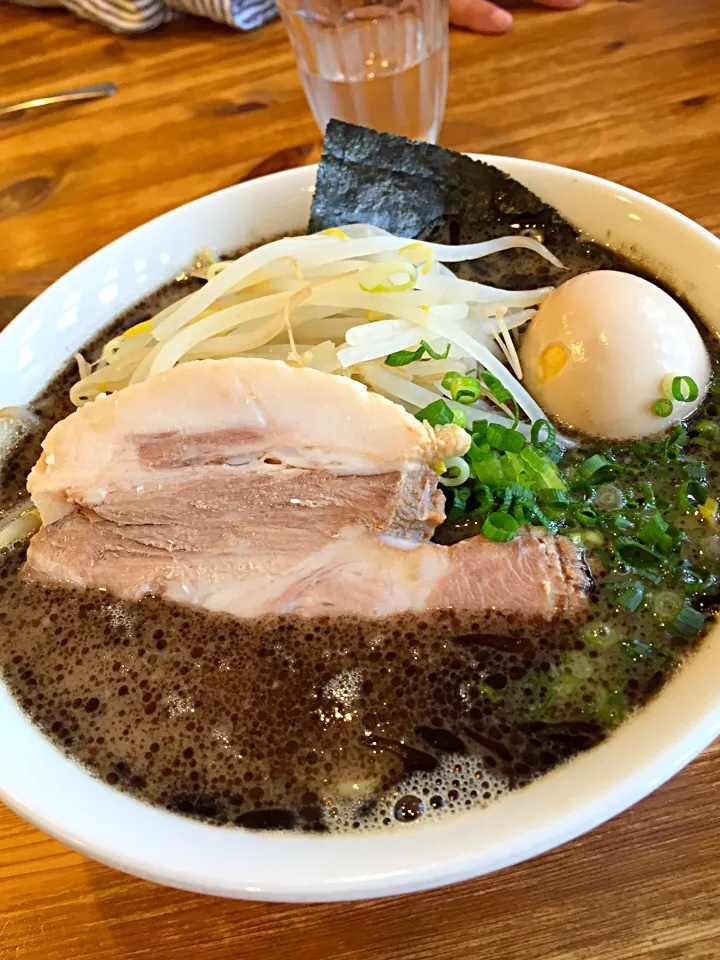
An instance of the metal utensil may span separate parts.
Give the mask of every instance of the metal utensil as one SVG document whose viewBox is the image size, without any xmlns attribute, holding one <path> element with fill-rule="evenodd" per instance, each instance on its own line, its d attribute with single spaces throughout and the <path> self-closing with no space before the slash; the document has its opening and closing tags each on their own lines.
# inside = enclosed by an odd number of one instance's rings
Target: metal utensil
<svg viewBox="0 0 720 960">
<path fill-rule="evenodd" d="M 16 103 L 0 105 L 0 117 L 24 112 L 25 110 L 65 103 L 79 102 L 113 96 L 117 91 L 115 83 L 99 83 L 47 96 Z"/>
</svg>

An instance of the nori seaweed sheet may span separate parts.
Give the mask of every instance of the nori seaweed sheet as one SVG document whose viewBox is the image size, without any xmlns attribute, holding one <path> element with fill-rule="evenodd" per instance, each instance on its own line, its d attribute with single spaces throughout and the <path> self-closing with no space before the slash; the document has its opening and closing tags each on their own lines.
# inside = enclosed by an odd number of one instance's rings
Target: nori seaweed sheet
<svg viewBox="0 0 720 960">
<path fill-rule="evenodd" d="M 570 268 L 560 271 L 528 250 L 512 250 L 459 267 L 460 274 L 474 280 L 519 289 L 560 282 L 589 269 L 626 267 L 623 260 L 607 249 L 579 239 L 577 231 L 557 211 L 516 180 L 492 166 L 438 146 L 422 143 L 332 119 L 327 127 L 309 223 L 309 233 L 358 221 L 373 224 L 397 235 L 448 244 L 474 243 L 514 234 L 530 235 L 542 241 Z"/>
</svg>

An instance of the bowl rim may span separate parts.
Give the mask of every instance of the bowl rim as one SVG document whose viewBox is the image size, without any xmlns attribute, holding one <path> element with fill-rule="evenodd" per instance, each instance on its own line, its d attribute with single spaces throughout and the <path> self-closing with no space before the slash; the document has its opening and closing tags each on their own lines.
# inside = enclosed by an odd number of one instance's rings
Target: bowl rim
<svg viewBox="0 0 720 960">
<path fill-rule="evenodd" d="M 144 804 L 101 783 L 61 753 L 35 728 L 27 734 L 36 754 L 54 772 L 59 762 L 102 808 L 98 815 L 104 835 L 68 815 L 51 813 L 58 798 L 28 796 L 0 777 L 0 799 L 18 814 L 71 847 L 106 864 L 144 878 L 175 887 L 233 897 L 282 901 L 324 901 L 357 899 L 429 889 L 490 872 L 533 857 L 574 838 L 622 812 L 675 774 L 720 734 L 720 690 L 704 689 L 692 717 L 684 717 L 668 732 L 663 747 L 629 764 L 622 763 L 606 786 L 581 798 L 571 786 L 567 772 L 582 765 L 590 781 L 598 777 L 590 760 L 638 727 L 652 731 L 652 718 L 668 700 L 686 671 L 681 670 L 654 701 L 627 722 L 605 743 L 491 807 L 435 822 L 414 824 L 398 832 L 321 837 L 275 834 L 248 834 L 200 824 Z M 42 308 L 52 304 L 58 284 L 95 268 L 120 244 L 131 245 L 141 232 L 170 224 L 238 192 L 267 191 L 270 196 L 280 188 L 308 190 L 314 182 L 316 166 L 306 166 L 231 186 L 191 201 L 146 222 L 92 254 L 44 291 L 5 328 L 16 330 Z M 682 214 L 642 194 L 590 174 L 532 160 L 471 154 L 520 178 L 531 169 L 584 183 L 593 188 L 620 190 L 629 202 L 658 213 L 680 231 L 690 231 L 713 249 L 720 265 L 720 240 Z M 202 867 L 189 867 L 171 849 L 181 836 L 210 847 L 221 834 L 240 838 L 229 842 L 245 860 L 234 874 L 228 861 L 220 877 Z M 157 831 L 158 846 L 132 851 L 109 826 L 123 816 L 143 820 L 142 830 Z M 523 820 L 509 840 L 493 836 L 491 811 L 501 805 L 510 816 L 516 807 Z M 31 727 L 0 679 L 0 715 Z M 450 853 L 442 856 L 432 835 L 447 834 Z M 532 793 L 537 809 L 534 813 L 517 799 Z M 350 871 L 332 862 L 346 857 L 354 862 Z M 381 870 L 373 867 L 382 860 L 391 862 Z M 679 704 L 688 700 L 686 692 L 675 698 Z M 719 625 L 710 630 L 720 640 Z M 0 749 L 6 735 L 0 729 Z M 462 819 L 467 829 L 456 829 Z M 322 861 L 320 872 L 313 860 Z M 692 660 L 703 657 L 704 648 Z M 276 865 L 265 869 L 271 859 Z"/>
</svg>

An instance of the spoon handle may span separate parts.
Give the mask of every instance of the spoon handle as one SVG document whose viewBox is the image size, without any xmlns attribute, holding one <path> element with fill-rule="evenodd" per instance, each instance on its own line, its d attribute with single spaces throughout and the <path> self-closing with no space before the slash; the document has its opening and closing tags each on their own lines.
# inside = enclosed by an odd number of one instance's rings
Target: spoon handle
<svg viewBox="0 0 720 960">
<path fill-rule="evenodd" d="M 9 104 L 0 106 L 0 117 L 39 107 L 43 107 L 68 102 L 79 102 L 113 96 L 118 91 L 115 83 L 99 83 L 43 97 L 33 99 L 22 102 Z"/>
</svg>

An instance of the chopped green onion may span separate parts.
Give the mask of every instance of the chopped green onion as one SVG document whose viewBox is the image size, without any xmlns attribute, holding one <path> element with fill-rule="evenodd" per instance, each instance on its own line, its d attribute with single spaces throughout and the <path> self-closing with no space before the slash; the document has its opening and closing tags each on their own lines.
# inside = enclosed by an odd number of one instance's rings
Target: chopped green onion
<svg viewBox="0 0 720 960">
<path fill-rule="evenodd" d="M 542 489 L 538 491 L 538 498 L 544 505 L 566 505 L 570 503 L 570 499 L 569 496 L 565 490 L 557 489 Z"/>
<path fill-rule="evenodd" d="M 553 463 L 558 464 L 563 459 L 564 453 L 563 449 L 556 443 L 550 444 L 546 444 L 539 448 L 543 450 L 547 456 L 551 459 Z"/>
<path fill-rule="evenodd" d="M 481 516 L 491 510 L 494 505 L 495 498 L 491 490 L 486 485 L 477 485 L 475 488 L 475 496 L 478 501 L 478 505 L 477 510 L 473 512 Z"/>
<path fill-rule="evenodd" d="M 534 485 L 540 488 L 549 489 L 566 490 L 566 486 L 560 475 L 554 462 L 544 452 L 527 445 L 518 453 L 524 467 L 533 477 Z"/>
<path fill-rule="evenodd" d="M 479 446 L 485 443 L 488 425 L 489 425 L 487 420 L 477 420 L 472 423 L 471 428 L 474 443 Z"/>
<path fill-rule="evenodd" d="M 708 594 L 712 589 L 716 582 L 716 576 L 708 570 L 696 568 L 688 561 L 682 561 L 677 568 L 684 585 L 684 592 L 688 595 Z"/>
<path fill-rule="evenodd" d="M 450 343 L 447 344 L 444 353 L 439 353 L 433 350 L 425 340 L 421 340 L 418 348 L 414 351 L 402 350 L 392 353 L 386 357 L 385 364 L 392 367 L 398 367 L 405 366 L 413 362 L 420 360 L 426 351 L 431 359 L 437 360 L 446 359 L 450 351 Z"/>
<path fill-rule="evenodd" d="M 652 453 L 652 448 L 650 444 L 644 441 L 637 441 L 631 445 L 631 451 L 636 458 L 644 460 Z"/>
<path fill-rule="evenodd" d="M 472 472 L 475 478 L 482 484 L 492 487 L 502 485 L 506 478 L 504 473 L 500 457 L 496 452 L 491 451 L 480 459 L 474 459 L 474 453 L 472 445 L 469 453 L 473 468 Z"/>
<path fill-rule="evenodd" d="M 704 484 L 707 483 L 707 466 L 703 460 L 691 457 L 687 457 L 683 463 L 684 470 L 690 480 L 698 481 Z"/>
<path fill-rule="evenodd" d="M 578 522 L 583 526 L 589 527 L 597 525 L 600 519 L 599 514 L 591 506 L 582 505 L 573 510 L 573 515 Z"/>
<path fill-rule="evenodd" d="M 677 425 L 671 432 L 667 439 L 666 444 L 670 446 L 680 447 L 684 446 L 687 441 L 688 437 L 686 430 L 682 425 Z"/>
<path fill-rule="evenodd" d="M 490 372 L 485 370 L 479 373 L 480 378 L 487 388 L 496 402 L 500 405 L 508 403 L 512 403 L 514 410 L 514 427 L 519 421 L 519 411 L 517 403 L 510 391 L 505 388 L 499 379 Z"/>
<path fill-rule="evenodd" d="M 660 398 L 654 402 L 652 406 L 652 412 L 657 416 L 663 418 L 669 417 L 673 411 L 673 405 L 671 401 L 666 398 Z"/>
<path fill-rule="evenodd" d="M 670 625 L 670 629 L 675 633 L 687 637 L 696 636 L 703 628 L 705 624 L 705 615 L 686 604 Z"/>
<path fill-rule="evenodd" d="M 512 515 L 519 525 L 524 525 L 528 522 L 528 518 L 526 508 L 522 504 L 518 503 L 512 507 Z"/>
<path fill-rule="evenodd" d="M 497 542 L 506 542 L 512 540 L 518 532 L 519 526 L 518 522 L 511 516 L 507 513 L 500 512 L 496 512 L 489 515 L 486 519 L 481 530 L 482 534 L 488 539 Z"/>
<path fill-rule="evenodd" d="M 653 597 L 651 606 L 653 612 L 661 621 L 665 622 L 673 620 L 679 615 L 685 604 L 684 596 L 680 593 L 675 591 L 661 591 Z"/>
<path fill-rule="evenodd" d="M 502 451 L 508 451 L 514 453 L 518 453 L 525 447 L 526 443 L 524 436 L 518 431 L 504 426 L 500 424 L 490 423 L 487 429 L 487 442 L 493 447 Z"/>
<path fill-rule="evenodd" d="M 595 492 L 593 499 L 593 505 L 599 510 L 603 512 L 611 512 L 621 509 L 625 503 L 625 498 L 624 494 L 620 488 L 613 484 L 608 484 L 600 485 Z"/>
<path fill-rule="evenodd" d="M 690 376 L 677 376 L 672 381 L 671 390 L 673 398 L 677 401 L 682 402 L 692 402 L 697 399 L 700 392 L 696 383 Z"/>
<path fill-rule="evenodd" d="M 625 532 L 633 527 L 633 523 L 628 518 L 621 514 L 613 517 L 612 524 L 615 530 L 619 532 Z"/>
<path fill-rule="evenodd" d="M 468 486 L 463 487 L 459 486 L 452 488 L 452 495 L 453 501 L 450 513 L 450 520 L 455 516 L 465 514 L 468 502 L 472 491 Z"/>
<path fill-rule="evenodd" d="M 630 612 L 634 612 L 638 610 L 643 602 L 645 594 L 645 590 L 642 584 L 637 581 L 633 581 L 629 583 L 618 593 L 617 598 L 619 605 Z"/>
<path fill-rule="evenodd" d="M 586 481 L 590 480 L 597 472 L 609 466 L 609 462 L 601 454 L 595 454 L 583 462 L 579 468 L 579 473 L 582 479 Z"/>
<path fill-rule="evenodd" d="M 456 423 L 456 413 L 441 397 L 437 400 L 433 401 L 414 415 L 421 422 L 426 421 L 433 427 L 446 424 Z"/>
<path fill-rule="evenodd" d="M 638 539 L 643 543 L 649 546 L 658 548 L 665 551 L 672 548 L 673 544 L 673 538 L 667 534 L 669 524 L 664 519 L 658 510 L 639 528 L 637 535 Z"/>
<path fill-rule="evenodd" d="M 636 540 L 626 537 L 618 537 L 615 543 L 615 553 L 624 564 L 642 569 L 660 566 L 664 560 L 662 555 Z"/>
<path fill-rule="evenodd" d="M 510 495 L 511 499 L 524 505 L 529 506 L 533 505 L 535 499 L 531 490 L 521 484 L 515 483 L 511 483 L 505 488 L 505 493 Z"/>
<path fill-rule="evenodd" d="M 678 491 L 677 497 L 680 505 L 683 510 L 696 510 L 706 501 L 708 486 L 697 480 L 690 480 L 682 483 Z"/>
<path fill-rule="evenodd" d="M 453 487 L 460 486 L 466 482 L 470 475 L 470 468 L 467 462 L 461 457 L 450 457 L 445 462 L 446 468 L 445 472 L 439 479 L 439 483 L 447 487 Z M 448 475 L 450 471 L 454 471 L 452 475 Z"/>
<path fill-rule="evenodd" d="M 495 375 L 488 371 L 482 371 L 479 376 L 494 398 L 499 403 L 506 403 L 513 398 L 511 393 L 503 385 L 499 379 Z"/>
<path fill-rule="evenodd" d="M 656 586 L 662 584 L 663 580 L 663 576 L 647 568 L 628 566 L 628 572 L 649 582 Z"/>
<path fill-rule="evenodd" d="M 655 493 L 651 484 L 645 481 L 637 484 L 635 488 L 635 498 L 641 503 L 647 506 L 655 503 Z"/>
<path fill-rule="evenodd" d="M 482 389 L 480 383 L 476 378 L 468 376 L 463 376 L 454 372 L 447 373 L 442 381 L 442 387 L 449 390 L 453 400 L 466 405 L 472 404 L 482 396 Z"/>
<path fill-rule="evenodd" d="M 453 410 L 453 423 L 458 426 L 464 429 L 467 429 L 467 417 L 464 411 L 457 410 Z"/>
<path fill-rule="evenodd" d="M 546 449 L 553 446 L 556 438 L 556 431 L 553 425 L 547 420 L 542 419 L 537 421 L 532 425 L 531 432 L 531 440 L 532 444 L 542 449 Z M 544 437 L 541 441 L 541 434 L 543 430 L 547 430 Z"/>
</svg>

